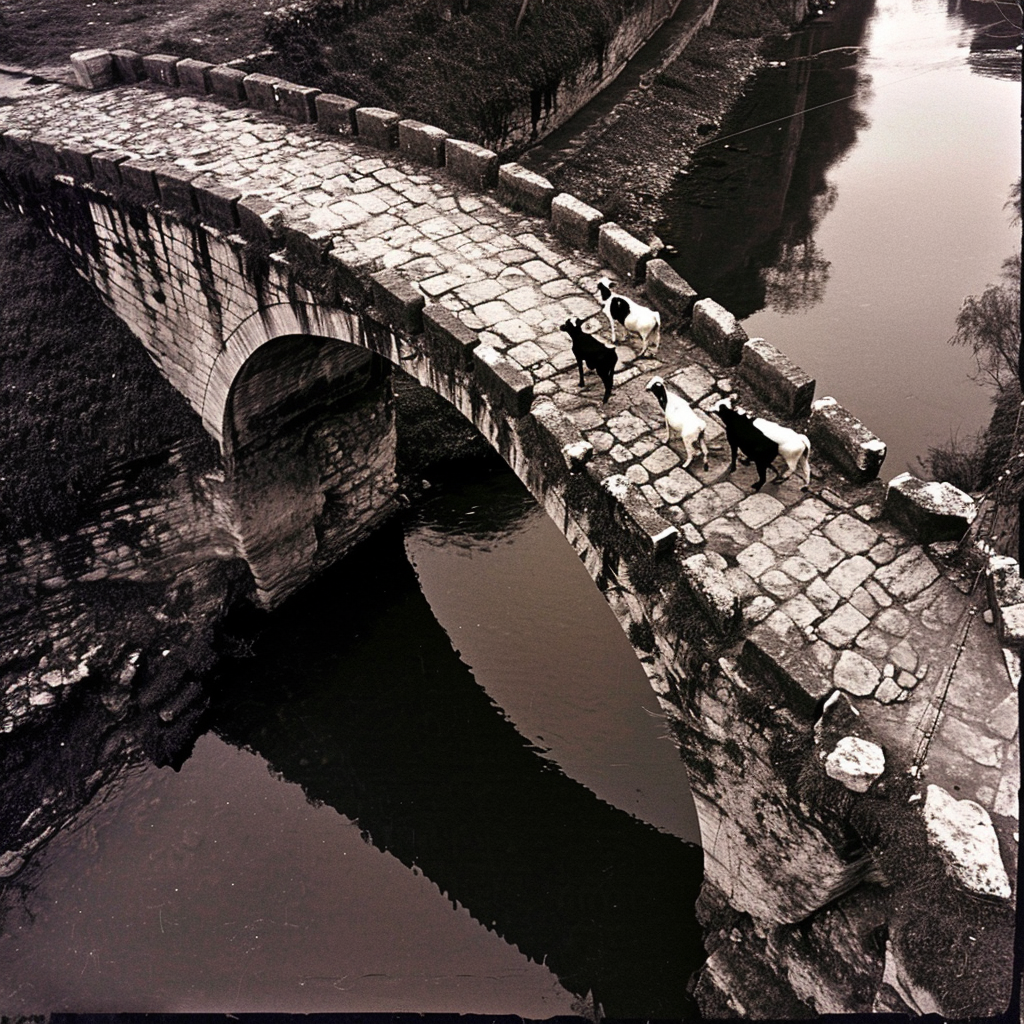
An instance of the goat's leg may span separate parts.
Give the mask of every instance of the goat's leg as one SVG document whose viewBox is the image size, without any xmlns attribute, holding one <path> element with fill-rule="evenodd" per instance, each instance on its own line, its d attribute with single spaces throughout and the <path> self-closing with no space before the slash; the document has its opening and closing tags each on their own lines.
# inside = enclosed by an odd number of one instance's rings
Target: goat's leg
<svg viewBox="0 0 1024 1024">
<path fill-rule="evenodd" d="M 687 468 L 691 462 L 694 454 L 689 437 L 684 434 L 681 434 L 681 438 L 683 442 L 686 456 L 686 460 L 682 463 L 682 468 Z"/>
<path fill-rule="evenodd" d="M 759 491 L 766 481 L 766 472 L 769 465 L 760 461 L 756 463 L 759 477 L 753 486 L 754 491 Z"/>
<path fill-rule="evenodd" d="M 577 358 L 577 363 L 579 374 L 579 387 L 582 388 L 585 386 L 584 373 L 584 363 L 582 358 Z"/>
<path fill-rule="evenodd" d="M 703 458 L 703 467 L 704 471 L 709 471 L 709 452 L 706 443 L 704 429 L 701 429 L 697 439 Z"/>
<path fill-rule="evenodd" d="M 737 445 L 729 441 L 731 452 L 731 461 L 729 466 L 727 472 L 731 473 L 735 471 L 737 464 Z"/>
</svg>

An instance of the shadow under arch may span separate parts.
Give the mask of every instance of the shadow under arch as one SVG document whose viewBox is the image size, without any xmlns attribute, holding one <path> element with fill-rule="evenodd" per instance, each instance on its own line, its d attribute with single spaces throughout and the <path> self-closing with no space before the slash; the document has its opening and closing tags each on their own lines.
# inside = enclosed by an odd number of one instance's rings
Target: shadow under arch
<svg viewBox="0 0 1024 1024">
<path fill-rule="evenodd" d="M 254 657 L 227 665 L 211 687 L 211 728 L 227 741 L 265 757 L 272 771 L 301 786 L 310 801 L 326 804 L 359 823 L 367 841 L 420 871 L 453 901 L 534 961 L 546 963 L 566 988 L 583 998 L 589 993 L 611 1017 L 679 1019 L 697 1015 L 686 983 L 705 958 L 694 907 L 702 880 L 702 850 L 606 804 L 538 755 L 476 682 L 430 610 L 404 552 L 400 529 L 388 527 L 266 618 L 240 627 L 252 640 Z"/>
</svg>

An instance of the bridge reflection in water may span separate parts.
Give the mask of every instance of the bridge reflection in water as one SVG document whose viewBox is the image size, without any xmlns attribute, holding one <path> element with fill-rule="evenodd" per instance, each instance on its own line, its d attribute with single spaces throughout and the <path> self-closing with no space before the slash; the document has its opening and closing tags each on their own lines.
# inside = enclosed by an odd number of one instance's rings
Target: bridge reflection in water
<svg viewBox="0 0 1024 1024">
<path fill-rule="evenodd" d="M 696 1015 L 685 986 L 704 956 L 694 906 L 702 878 L 702 851 L 604 803 L 538 755 L 479 686 L 434 618 L 396 536 L 393 543 L 361 547 L 340 567 L 265 618 L 239 627 L 252 641 L 252 658 L 238 659 L 222 673 L 213 690 L 213 729 L 227 741 L 258 753 L 286 780 L 300 784 L 309 799 L 327 804 L 358 822 L 369 842 L 422 872 L 453 900 L 533 960 L 546 963 L 568 990 L 584 998 L 589 992 L 608 1016 L 676 1018 Z"/>
</svg>

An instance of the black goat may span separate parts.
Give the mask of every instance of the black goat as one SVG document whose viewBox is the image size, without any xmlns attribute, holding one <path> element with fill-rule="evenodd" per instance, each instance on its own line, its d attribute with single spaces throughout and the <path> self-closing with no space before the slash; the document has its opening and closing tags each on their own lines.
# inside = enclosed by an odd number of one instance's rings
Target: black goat
<svg viewBox="0 0 1024 1024">
<path fill-rule="evenodd" d="M 722 420 L 725 426 L 726 438 L 731 450 L 731 462 L 727 472 L 733 472 L 736 467 L 738 449 L 754 463 L 758 471 L 759 479 L 752 487 L 756 492 L 766 483 L 766 471 L 779 454 L 779 445 L 754 425 L 754 419 L 748 413 L 732 408 L 731 399 L 726 398 L 715 407 L 714 411 Z"/>
<path fill-rule="evenodd" d="M 582 329 L 583 320 L 577 317 L 574 323 L 571 317 L 559 328 L 569 335 L 572 341 L 572 351 L 577 363 L 580 379 L 580 388 L 584 387 L 584 365 L 595 371 L 606 387 L 603 402 L 607 402 L 611 393 L 614 370 L 619 357 L 614 347 L 607 346 Z"/>
</svg>

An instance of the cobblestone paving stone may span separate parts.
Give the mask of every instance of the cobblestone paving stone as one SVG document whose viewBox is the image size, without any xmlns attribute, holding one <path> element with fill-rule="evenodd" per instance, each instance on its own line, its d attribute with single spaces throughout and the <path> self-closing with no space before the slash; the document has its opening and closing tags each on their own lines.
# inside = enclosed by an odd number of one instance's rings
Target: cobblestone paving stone
<svg viewBox="0 0 1024 1024">
<path fill-rule="evenodd" d="M 726 473 L 728 453 L 720 423 L 708 415 L 711 470 L 681 467 L 681 448 L 664 442 L 664 420 L 644 384 L 654 372 L 706 411 L 733 385 L 733 378 L 683 335 L 666 334 L 657 357 L 638 358 L 633 349 L 621 344 L 613 398 L 604 406 L 596 377 L 579 390 L 568 338 L 557 327 L 569 316 L 587 317 L 586 328 L 607 339 L 607 325 L 595 298 L 597 279 L 611 272 L 592 254 L 572 250 L 553 235 L 547 221 L 511 212 L 489 194 L 474 194 L 447 176 L 351 141 L 206 100 L 134 86 L 93 93 L 69 90 L 0 108 L 0 125 L 171 162 L 278 205 L 292 228 L 331 234 L 335 251 L 373 269 L 395 268 L 417 286 L 429 301 L 446 307 L 533 378 L 535 396 L 549 398 L 572 419 L 597 452 L 607 454 L 657 511 L 681 529 L 681 543 L 711 553 L 742 602 L 748 631 L 761 622 L 819 665 L 823 676 L 848 694 L 879 736 L 906 751 L 920 749 L 932 732 L 924 776 L 960 796 L 977 799 L 997 815 L 1016 820 L 1019 767 L 1016 690 L 993 629 L 981 619 L 981 587 L 968 596 L 941 574 L 932 557 L 880 517 L 880 490 L 853 486 L 811 452 L 816 475 L 807 494 L 792 480 L 752 494 L 753 467 Z"/>
</svg>

